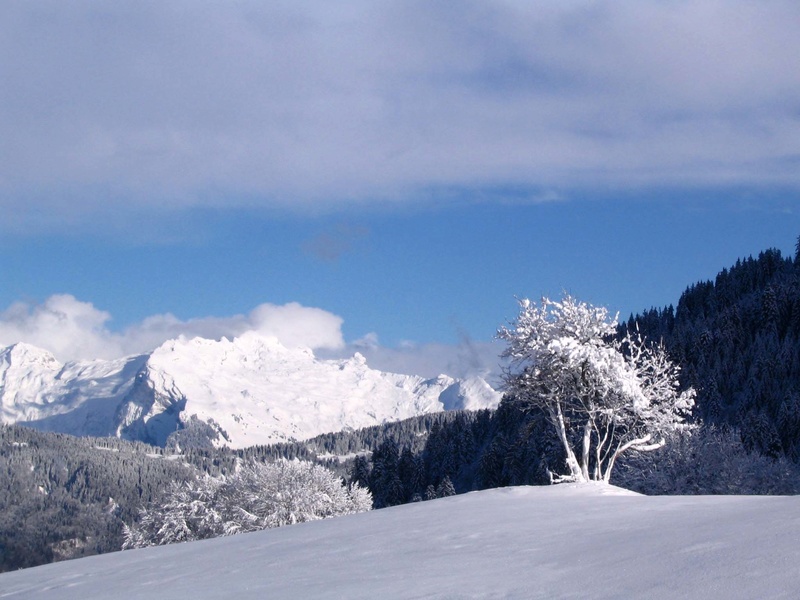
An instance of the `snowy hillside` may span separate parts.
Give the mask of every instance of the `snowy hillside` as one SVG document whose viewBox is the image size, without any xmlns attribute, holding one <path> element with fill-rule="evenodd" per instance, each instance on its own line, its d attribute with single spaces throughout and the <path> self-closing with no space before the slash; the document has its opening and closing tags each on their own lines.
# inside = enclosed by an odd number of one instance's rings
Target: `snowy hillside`
<svg viewBox="0 0 800 600">
<path fill-rule="evenodd" d="M 361 354 L 345 360 L 321 360 L 308 349 L 288 349 L 274 339 L 249 333 L 233 340 L 179 339 L 166 342 L 150 354 L 111 361 L 98 361 L 62 364 L 46 351 L 22 343 L 0 350 L 0 420 L 5 423 L 18 422 L 42 429 L 81 435 L 114 435 L 164 445 L 169 435 L 182 429 L 178 442 L 193 444 L 212 443 L 239 447 L 312 437 L 325 432 L 364 427 L 447 409 L 490 407 L 496 405 L 500 396 L 479 378 L 459 381 L 443 375 L 433 379 L 386 373 L 369 368 Z"/>
<path fill-rule="evenodd" d="M 641 497 L 617 488 L 591 485 L 535 488 L 503 488 L 227 538 L 123 552 L 59 563 L 0 575 L 0 596 L 11 599 L 90 600 L 94 598 L 164 599 L 361 598 L 795 598 L 800 584 L 800 546 L 795 542 L 800 531 L 800 497 Z"/>
</svg>

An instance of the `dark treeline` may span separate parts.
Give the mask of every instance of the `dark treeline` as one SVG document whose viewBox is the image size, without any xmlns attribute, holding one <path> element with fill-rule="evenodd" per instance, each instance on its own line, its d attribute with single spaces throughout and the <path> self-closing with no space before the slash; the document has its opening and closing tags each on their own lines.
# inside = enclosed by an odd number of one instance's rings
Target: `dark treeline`
<svg viewBox="0 0 800 600">
<path fill-rule="evenodd" d="M 350 481 L 369 487 L 376 508 L 429 499 L 476 490 L 515 485 L 545 485 L 551 483 L 551 475 L 567 472 L 564 451 L 547 417 L 538 409 L 525 410 L 510 397 L 506 396 L 496 411 L 462 412 L 454 419 L 432 428 L 422 451 L 415 453 L 400 440 L 389 438 L 379 445 L 370 458 L 361 455 L 350 467 Z M 610 483 L 646 494 L 795 494 L 800 492 L 800 467 L 784 457 L 773 458 L 746 448 L 738 431 L 732 428 L 709 425 L 675 433 L 664 447 L 654 452 L 631 453 L 620 458 Z"/>
<path fill-rule="evenodd" d="M 723 269 L 715 279 L 690 286 L 681 297 L 676 308 L 653 309 L 631 317 L 621 330 L 638 328 L 649 340 L 662 340 L 671 356 L 682 365 L 684 383 L 698 390 L 696 414 L 704 423 L 738 428 L 746 448 L 774 458 L 783 455 L 800 462 L 800 255 L 793 259 L 783 258 L 779 250 L 767 250 L 756 257 L 738 261 L 729 269 Z"/>
<path fill-rule="evenodd" d="M 416 451 L 400 437 L 389 437 L 379 444 L 370 457 L 360 456 L 351 466 L 350 477 L 352 482 L 368 486 L 376 508 L 435 498 L 473 490 L 512 485 L 549 483 L 549 470 L 560 467 L 564 459 L 557 441 L 551 433 L 549 425 L 541 415 L 522 412 L 509 402 L 503 402 L 497 410 L 459 411 L 446 421 L 433 424 L 421 450 Z"/>
<path fill-rule="evenodd" d="M 429 432 L 436 427 L 441 427 L 459 418 L 460 412 L 456 411 L 443 412 L 427 414 L 403 420 L 356 430 L 347 430 L 319 435 L 306 441 L 254 446 L 234 451 L 207 449 L 186 452 L 191 462 L 201 468 L 206 464 L 225 464 L 233 457 L 246 460 L 273 461 L 279 459 L 296 459 L 308 461 L 323 465 L 345 478 L 351 470 L 351 466 L 358 456 L 368 456 L 386 440 L 391 440 L 416 453 L 420 452 L 425 446 Z"/>
</svg>

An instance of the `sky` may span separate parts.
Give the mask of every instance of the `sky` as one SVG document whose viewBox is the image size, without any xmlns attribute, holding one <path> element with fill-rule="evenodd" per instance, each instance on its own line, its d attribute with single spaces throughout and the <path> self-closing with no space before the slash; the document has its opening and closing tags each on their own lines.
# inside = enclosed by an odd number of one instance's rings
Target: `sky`
<svg viewBox="0 0 800 600">
<path fill-rule="evenodd" d="M 457 375 L 488 368 L 501 348 L 491 343 L 495 330 L 517 314 L 515 298 L 572 295 L 626 316 L 650 307 L 675 304 L 684 288 L 747 256 L 772 247 L 792 256 L 800 227 L 800 8 L 793 1 L 547 2 L 348 2 L 346 7 L 320 2 L 48 2 L 4 2 L 0 8 L 0 333 L 0 345 L 24 340 L 48 348 L 63 360 L 105 358 L 147 350 L 176 335 L 233 336 L 252 329 L 332 355 L 360 350 L 379 368 L 424 374 L 446 368 Z"/>
</svg>

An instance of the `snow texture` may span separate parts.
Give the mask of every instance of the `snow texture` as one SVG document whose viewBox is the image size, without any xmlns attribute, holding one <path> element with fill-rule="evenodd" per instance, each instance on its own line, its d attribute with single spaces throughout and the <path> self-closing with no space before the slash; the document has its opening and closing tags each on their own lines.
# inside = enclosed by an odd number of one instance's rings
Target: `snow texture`
<svg viewBox="0 0 800 600">
<path fill-rule="evenodd" d="M 161 599 L 364 598 L 507 598 L 520 599 L 581 598 L 796 598 L 800 580 L 800 546 L 795 542 L 800 531 L 800 497 L 729 496 L 644 497 L 601 483 L 503 488 L 227 538 L 122 552 L 58 563 L 0 575 L 0 599 L 89 600 L 96 598 Z"/>
<path fill-rule="evenodd" d="M 164 446 L 170 433 L 197 422 L 213 444 L 240 447 L 290 440 L 300 440 L 349 427 L 360 428 L 448 409 L 493 407 L 499 402 L 500 395 L 479 378 L 458 381 L 445 375 L 430 379 L 382 372 L 369 368 L 360 353 L 343 360 L 320 360 L 307 348 L 286 348 L 274 338 L 248 332 L 238 338 L 217 340 L 180 338 L 166 342 L 150 354 L 109 361 L 73 362 L 62 365 L 48 352 L 26 344 L 17 344 L 0 351 L 0 422 L 21 423 L 41 429 L 80 435 L 116 435 Z"/>
</svg>

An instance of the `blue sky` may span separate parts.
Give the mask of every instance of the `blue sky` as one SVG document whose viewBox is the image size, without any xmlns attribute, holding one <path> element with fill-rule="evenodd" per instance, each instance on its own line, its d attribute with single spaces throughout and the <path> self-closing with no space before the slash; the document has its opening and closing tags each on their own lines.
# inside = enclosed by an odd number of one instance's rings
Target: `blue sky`
<svg viewBox="0 0 800 600">
<path fill-rule="evenodd" d="M 563 290 L 622 314 L 675 302 L 688 283 L 713 276 L 738 258 L 774 246 L 791 255 L 800 227 L 800 10 L 794 2 L 487 2 L 475 3 L 355 2 L 334 11 L 324 3 L 173 3 L 11 2 L 0 7 L 0 98 L 0 253 L 0 343 L 27 341 L 47 345 L 65 359 L 136 352 L 178 333 L 214 336 L 267 327 L 325 332 L 314 344 L 344 352 L 368 346 L 382 368 L 437 363 L 454 368 L 469 339 L 482 345 L 515 310 L 514 296 L 560 295 Z M 422 363 L 404 363 L 403 352 L 425 357 Z"/>
</svg>

